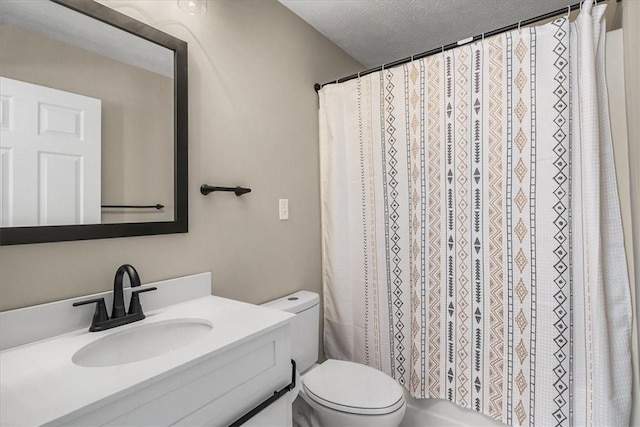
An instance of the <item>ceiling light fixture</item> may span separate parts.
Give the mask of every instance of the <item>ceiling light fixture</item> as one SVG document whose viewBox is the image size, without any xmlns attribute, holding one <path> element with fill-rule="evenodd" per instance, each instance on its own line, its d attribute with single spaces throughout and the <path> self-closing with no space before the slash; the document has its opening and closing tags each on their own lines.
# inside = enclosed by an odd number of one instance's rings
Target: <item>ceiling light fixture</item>
<svg viewBox="0 0 640 427">
<path fill-rule="evenodd" d="M 178 0 L 177 3 L 179 8 L 184 11 L 192 15 L 204 15 L 207 10 L 207 0 Z"/>
</svg>

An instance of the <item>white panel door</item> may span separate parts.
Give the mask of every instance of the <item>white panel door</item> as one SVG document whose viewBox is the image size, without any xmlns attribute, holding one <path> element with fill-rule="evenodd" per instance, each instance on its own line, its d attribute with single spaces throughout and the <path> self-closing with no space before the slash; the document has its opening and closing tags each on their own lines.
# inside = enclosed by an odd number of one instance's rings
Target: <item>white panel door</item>
<svg viewBox="0 0 640 427">
<path fill-rule="evenodd" d="M 0 224 L 5 227 L 10 226 L 57 225 L 70 224 L 100 224 L 101 212 L 101 100 L 6 78 L 0 76 Z"/>
</svg>

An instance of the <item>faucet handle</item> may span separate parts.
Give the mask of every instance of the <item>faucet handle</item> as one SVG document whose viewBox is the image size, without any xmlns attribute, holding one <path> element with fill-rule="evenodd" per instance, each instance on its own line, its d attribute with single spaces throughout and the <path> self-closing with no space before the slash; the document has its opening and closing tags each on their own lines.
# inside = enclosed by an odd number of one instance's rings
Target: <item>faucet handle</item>
<svg viewBox="0 0 640 427">
<path fill-rule="evenodd" d="M 105 303 L 104 298 L 95 298 L 97 299 L 92 299 L 73 303 L 73 307 L 96 303 L 96 308 L 93 317 L 91 325 L 89 331 L 94 331 L 96 326 L 100 323 L 104 322 L 109 320 Z"/>
<path fill-rule="evenodd" d="M 157 290 L 157 286 L 144 289 L 140 290 L 135 290 L 131 292 L 131 299 L 130 301 L 128 315 L 141 315 L 141 318 L 144 318 L 142 307 L 140 302 L 139 295 L 140 293 L 152 291 Z"/>
</svg>

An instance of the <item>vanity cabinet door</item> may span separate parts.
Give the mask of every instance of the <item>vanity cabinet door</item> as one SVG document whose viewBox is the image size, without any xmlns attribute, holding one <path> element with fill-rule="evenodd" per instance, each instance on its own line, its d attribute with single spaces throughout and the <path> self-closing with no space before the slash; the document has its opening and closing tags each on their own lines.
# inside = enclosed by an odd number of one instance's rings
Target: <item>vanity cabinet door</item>
<svg viewBox="0 0 640 427">
<path fill-rule="evenodd" d="M 284 427 L 292 427 L 292 402 L 288 397 L 284 396 L 284 397 L 275 402 L 248 421 L 242 426 L 249 427 L 271 427 L 275 426 Z"/>
<path fill-rule="evenodd" d="M 250 393 L 250 386 L 244 388 L 248 394 L 243 397 L 243 391 L 239 389 L 235 396 L 225 396 L 227 399 L 236 400 L 240 399 L 245 401 L 240 406 L 244 408 L 232 418 L 229 413 L 221 417 L 219 411 L 219 407 L 223 402 L 219 401 L 213 402 L 200 410 L 181 420 L 175 425 L 186 426 L 194 426 L 199 425 L 214 426 L 226 426 L 235 421 L 272 396 L 274 390 L 283 388 L 282 386 L 268 387 L 265 393 Z M 292 403 L 293 393 L 289 392 L 265 408 L 242 425 L 248 427 L 292 427 Z M 246 406 L 251 402 L 255 402 L 258 396 L 260 401 L 252 406 Z M 289 373 L 288 384 L 291 375 Z"/>
</svg>

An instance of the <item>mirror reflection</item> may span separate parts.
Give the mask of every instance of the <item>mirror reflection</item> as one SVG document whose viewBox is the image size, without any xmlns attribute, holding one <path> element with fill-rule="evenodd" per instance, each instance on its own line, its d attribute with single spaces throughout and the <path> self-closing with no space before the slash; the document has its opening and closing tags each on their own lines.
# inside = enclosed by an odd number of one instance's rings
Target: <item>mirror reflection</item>
<svg viewBox="0 0 640 427">
<path fill-rule="evenodd" d="M 174 221 L 174 51 L 47 0 L 1 0 L 0 8 L 0 226 L 5 227 Z"/>
</svg>

